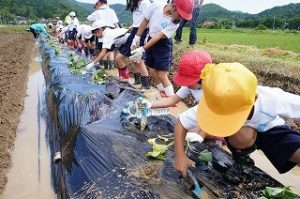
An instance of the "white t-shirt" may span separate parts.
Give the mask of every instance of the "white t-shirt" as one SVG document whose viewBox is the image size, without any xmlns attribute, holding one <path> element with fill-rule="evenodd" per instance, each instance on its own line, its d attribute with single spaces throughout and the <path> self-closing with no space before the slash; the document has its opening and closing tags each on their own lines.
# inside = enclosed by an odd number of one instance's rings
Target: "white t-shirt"
<svg viewBox="0 0 300 199">
<path fill-rule="evenodd" d="M 122 44 L 119 42 L 123 39 L 120 36 L 124 35 L 125 36 L 128 31 L 128 29 L 122 28 L 118 28 L 114 29 L 106 28 L 103 32 L 102 43 L 103 41 L 102 48 L 109 49 L 111 49 L 112 45 L 115 44 Z M 121 38 L 118 38 L 119 36 Z"/>
<path fill-rule="evenodd" d="M 75 27 L 77 29 L 79 26 L 79 21 L 76 16 L 73 20 L 71 20 L 70 24 L 68 26 L 69 31 L 72 31 Z"/>
<path fill-rule="evenodd" d="M 262 86 L 258 86 L 257 93 L 257 98 L 255 104 L 254 113 L 251 119 L 245 122 L 244 126 L 249 126 L 255 129 L 259 132 L 265 132 L 272 128 L 277 126 L 281 126 L 285 124 L 283 117 L 294 119 L 300 119 L 300 96 L 296 95 L 286 92 L 281 89 Z M 179 119 L 184 127 L 184 128 L 189 129 L 193 128 L 197 126 L 196 117 L 197 105 L 180 114 Z"/>
<path fill-rule="evenodd" d="M 152 3 L 148 0 L 140 0 L 138 4 L 138 8 L 135 10 L 134 10 L 132 14 L 133 14 L 133 22 L 132 27 L 139 27 L 144 18 L 144 14 L 146 10 L 151 4 Z"/>
<path fill-rule="evenodd" d="M 144 16 L 149 22 L 148 27 L 149 25 L 149 33 L 150 37 L 154 37 L 157 33 L 161 32 L 165 33 L 164 34 L 167 38 L 171 38 L 177 29 L 179 25 L 172 22 L 172 18 L 173 17 L 164 15 L 163 10 L 164 8 L 167 4 L 163 2 L 158 1 L 153 3 L 145 10 Z"/>
<path fill-rule="evenodd" d="M 58 25 L 60 26 L 56 26 L 55 31 L 57 33 L 61 33 L 62 32 L 64 27 L 62 26 L 64 25 Z"/>
<path fill-rule="evenodd" d="M 87 36 L 92 36 L 91 29 L 92 28 L 88 25 L 84 24 L 79 26 L 77 36 L 78 38 L 81 37 L 81 40 L 84 41 L 85 39 L 89 39 L 92 38 Z"/>
<path fill-rule="evenodd" d="M 202 89 L 195 89 L 197 90 L 190 89 L 186 86 L 182 86 L 176 93 L 176 95 L 182 99 L 183 99 L 187 98 L 189 94 L 192 94 L 193 98 L 198 102 L 200 101 L 200 98 L 202 94 Z"/>
<path fill-rule="evenodd" d="M 104 25 L 111 27 L 115 27 L 115 25 L 114 24 L 119 22 L 119 21 L 116 14 L 114 10 L 112 9 L 107 5 L 104 5 L 102 6 L 87 17 L 88 21 L 93 22 L 99 20 L 100 20 L 106 24 Z"/>
</svg>

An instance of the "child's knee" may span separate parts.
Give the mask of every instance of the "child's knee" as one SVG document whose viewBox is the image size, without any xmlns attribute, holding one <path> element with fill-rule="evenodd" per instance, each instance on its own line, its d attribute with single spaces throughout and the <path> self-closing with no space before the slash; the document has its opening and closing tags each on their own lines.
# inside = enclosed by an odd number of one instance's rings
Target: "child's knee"
<svg viewBox="0 0 300 199">
<path fill-rule="evenodd" d="M 290 161 L 294 162 L 298 164 L 299 167 L 300 165 L 300 147 L 299 149 L 295 151 L 293 155 L 291 156 Z"/>
<path fill-rule="evenodd" d="M 230 145 L 237 149 L 242 149 L 250 147 L 254 144 L 255 144 L 257 134 L 256 130 L 250 127 L 244 126 L 235 134 L 229 137 L 228 139 L 230 143 Z"/>
<path fill-rule="evenodd" d="M 159 71 L 158 74 L 158 76 L 160 80 L 164 80 L 168 79 L 168 72 L 163 71 Z"/>
</svg>

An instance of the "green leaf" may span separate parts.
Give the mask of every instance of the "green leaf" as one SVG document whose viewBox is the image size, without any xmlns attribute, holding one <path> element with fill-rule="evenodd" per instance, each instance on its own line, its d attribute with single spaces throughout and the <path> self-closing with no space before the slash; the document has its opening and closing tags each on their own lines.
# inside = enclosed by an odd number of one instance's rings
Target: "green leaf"
<svg viewBox="0 0 300 199">
<path fill-rule="evenodd" d="M 169 147 L 173 145 L 175 143 L 173 142 L 172 142 L 168 144 L 157 144 L 156 141 L 157 139 L 161 139 L 159 138 L 155 138 L 151 139 L 148 139 L 148 142 L 151 146 L 152 144 L 152 150 L 151 152 L 147 152 L 146 157 L 151 158 L 157 159 L 159 160 L 163 160 L 164 162 L 165 158 L 164 156 Z"/>
<path fill-rule="evenodd" d="M 98 70 L 94 73 L 92 77 L 92 81 L 95 83 L 101 84 L 105 83 L 105 81 L 108 75 L 107 75 L 106 71 L 102 70 L 104 69 L 100 69 Z"/>
<path fill-rule="evenodd" d="M 206 162 L 211 162 L 212 160 L 212 152 L 211 152 L 206 149 L 207 150 L 202 151 L 199 156 L 199 160 Z"/>
<path fill-rule="evenodd" d="M 263 189 L 263 196 L 265 196 L 267 198 L 272 199 L 274 198 L 293 199 L 297 197 L 297 194 L 291 191 L 290 187 L 277 187 L 279 188 L 273 187 L 266 187 L 264 191 Z"/>
</svg>

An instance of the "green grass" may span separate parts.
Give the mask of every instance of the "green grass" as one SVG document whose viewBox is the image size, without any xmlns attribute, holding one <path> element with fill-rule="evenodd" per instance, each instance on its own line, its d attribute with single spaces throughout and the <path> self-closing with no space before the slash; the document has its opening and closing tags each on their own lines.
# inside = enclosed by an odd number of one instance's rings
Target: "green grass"
<svg viewBox="0 0 300 199">
<path fill-rule="evenodd" d="M 30 26 L 28 25 L 1 25 L 0 28 L 0 33 L 27 33 L 27 28 Z"/>
<path fill-rule="evenodd" d="M 298 32 L 271 31 L 269 30 L 264 31 L 254 30 L 222 30 L 202 29 L 198 29 L 198 42 L 207 43 L 214 43 L 228 45 L 236 44 L 241 45 L 254 46 L 258 48 L 278 48 L 282 50 L 287 50 L 295 52 L 300 54 L 300 33 Z M 184 40 L 188 40 L 189 34 L 189 29 L 185 28 L 183 36 Z"/>
</svg>

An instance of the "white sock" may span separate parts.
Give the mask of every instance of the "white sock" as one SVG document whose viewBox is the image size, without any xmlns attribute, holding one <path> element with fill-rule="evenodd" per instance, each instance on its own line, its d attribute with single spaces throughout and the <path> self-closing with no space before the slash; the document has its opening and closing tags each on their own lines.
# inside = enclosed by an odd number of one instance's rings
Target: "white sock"
<svg viewBox="0 0 300 199">
<path fill-rule="evenodd" d="M 162 83 L 158 84 L 156 86 L 159 91 L 164 91 L 164 88 Z"/>
<path fill-rule="evenodd" d="M 164 88 L 165 94 L 169 97 L 174 95 L 174 89 L 172 85 L 168 86 Z"/>
</svg>

